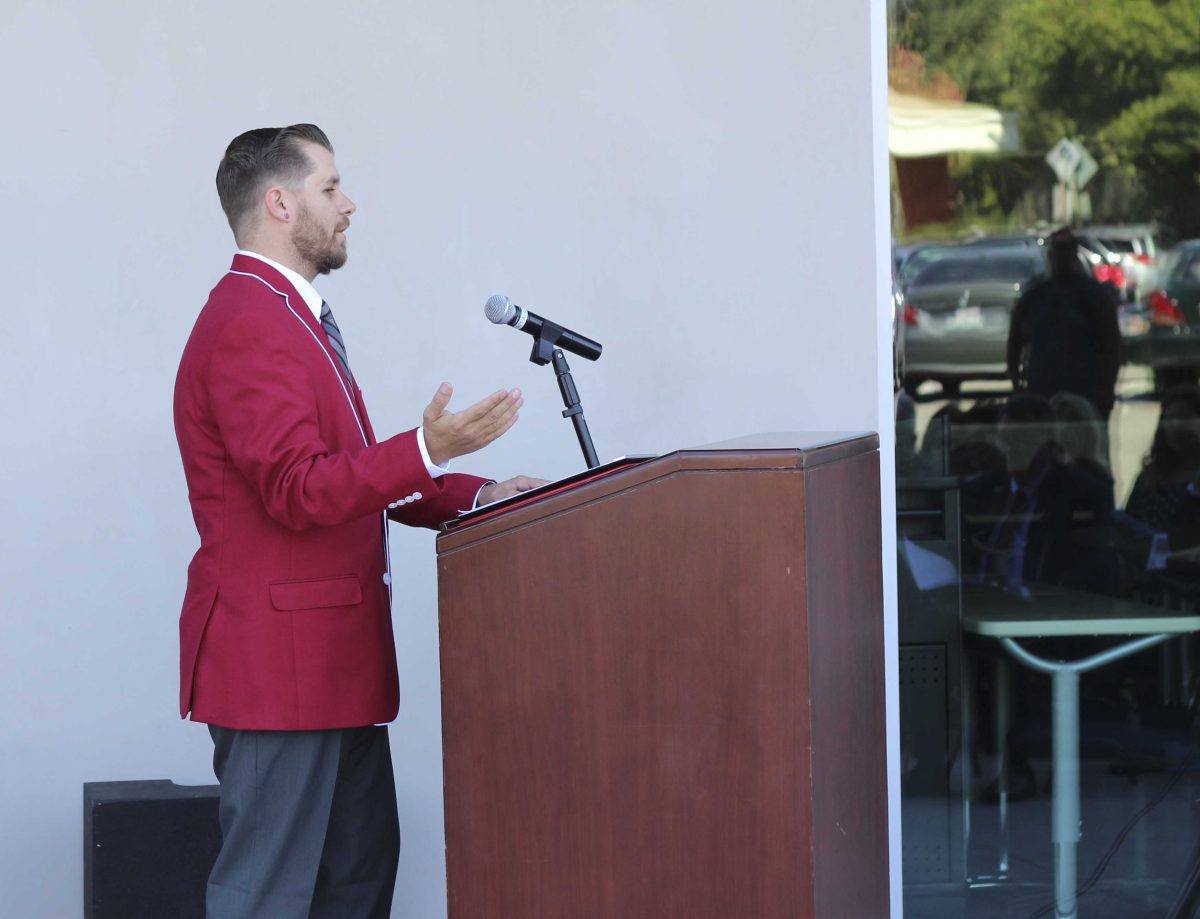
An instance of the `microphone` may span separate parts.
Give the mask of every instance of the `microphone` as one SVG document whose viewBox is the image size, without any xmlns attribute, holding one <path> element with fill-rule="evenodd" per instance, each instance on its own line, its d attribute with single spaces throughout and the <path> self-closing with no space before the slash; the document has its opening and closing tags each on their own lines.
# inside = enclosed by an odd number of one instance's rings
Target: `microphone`
<svg viewBox="0 0 1200 919">
<path fill-rule="evenodd" d="M 494 324 L 505 324 L 526 332 L 539 341 L 546 340 L 550 345 L 559 347 L 592 361 L 597 360 L 603 351 L 601 344 L 554 323 L 513 303 L 508 296 L 498 294 L 489 298 L 485 305 L 485 316 Z"/>
</svg>

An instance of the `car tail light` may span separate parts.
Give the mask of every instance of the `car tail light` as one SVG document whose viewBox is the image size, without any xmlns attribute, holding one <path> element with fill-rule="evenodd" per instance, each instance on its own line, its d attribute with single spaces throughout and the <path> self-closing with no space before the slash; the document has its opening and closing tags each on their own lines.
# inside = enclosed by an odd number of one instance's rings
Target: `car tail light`
<svg viewBox="0 0 1200 919">
<path fill-rule="evenodd" d="M 919 312 L 911 303 L 906 301 L 903 308 L 904 324 L 911 326 L 916 326 L 919 322 Z"/>
<path fill-rule="evenodd" d="M 1144 265 L 1154 265 L 1154 259 L 1148 254 L 1143 253 L 1141 254 L 1136 254 L 1135 257 L 1138 262 Z"/>
<path fill-rule="evenodd" d="M 1103 283 L 1107 282 L 1113 285 L 1119 290 L 1124 291 L 1126 284 L 1126 277 L 1124 269 L 1120 266 L 1102 262 L 1094 267 L 1094 275 L 1097 280 Z"/>
<path fill-rule="evenodd" d="M 1186 318 L 1178 306 L 1177 301 L 1170 297 L 1162 290 L 1156 290 L 1151 292 L 1148 298 L 1151 314 L 1152 324 L 1162 326 L 1179 326 L 1186 325 Z"/>
</svg>

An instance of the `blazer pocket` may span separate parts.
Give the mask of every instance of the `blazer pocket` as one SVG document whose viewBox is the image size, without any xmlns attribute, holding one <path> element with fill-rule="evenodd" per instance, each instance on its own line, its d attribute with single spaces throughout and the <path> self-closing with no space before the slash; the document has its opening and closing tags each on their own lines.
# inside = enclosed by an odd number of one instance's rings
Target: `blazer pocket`
<svg viewBox="0 0 1200 919">
<path fill-rule="evenodd" d="M 355 576 L 336 577 L 270 582 L 269 588 L 272 605 L 278 610 L 285 611 L 357 605 L 363 601 L 360 580 Z"/>
</svg>

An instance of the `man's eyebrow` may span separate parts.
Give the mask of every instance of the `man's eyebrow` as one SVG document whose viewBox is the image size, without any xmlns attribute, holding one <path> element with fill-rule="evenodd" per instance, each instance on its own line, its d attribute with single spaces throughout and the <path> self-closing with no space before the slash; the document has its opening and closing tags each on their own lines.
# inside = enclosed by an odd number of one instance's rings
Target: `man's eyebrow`
<svg viewBox="0 0 1200 919">
<path fill-rule="evenodd" d="M 340 178 L 337 174 L 328 179 L 326 185 L 336 186 L 340 184 Z"/>
</svg>

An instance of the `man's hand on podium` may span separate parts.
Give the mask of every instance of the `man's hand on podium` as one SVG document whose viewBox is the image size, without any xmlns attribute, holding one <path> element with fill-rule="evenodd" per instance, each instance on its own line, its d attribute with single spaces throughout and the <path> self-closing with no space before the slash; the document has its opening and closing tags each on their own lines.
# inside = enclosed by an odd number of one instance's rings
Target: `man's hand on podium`
<svg viewBox="0 0 1200 919">
<path fill-rule="evenodd" d="M 483 506 L 540 486 L 547 484 L 549 480 L 527 476 L 517 476 L 504 481 L 487 485 L 480 490 L 477 500 L 478 506 Z"/>
</svg>

